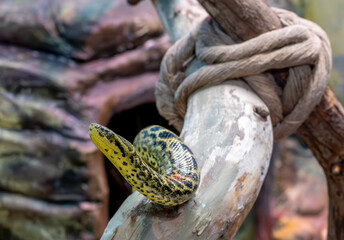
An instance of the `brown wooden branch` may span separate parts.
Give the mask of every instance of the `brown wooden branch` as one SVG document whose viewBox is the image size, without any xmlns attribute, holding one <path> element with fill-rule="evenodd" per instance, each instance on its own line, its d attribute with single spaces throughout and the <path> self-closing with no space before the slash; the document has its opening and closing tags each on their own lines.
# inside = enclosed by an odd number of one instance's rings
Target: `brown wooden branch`
<svg viewBox="0 0 344 240">
<path fill-rule="evenodd" d="M 234 0 L 227 1 L 225 0 L 197 0 L 207 11 L 225 32 L 235 40 L 248 40 L 265 32 L 280 28 L 282 27 L 278 18 L 274 12 L 273 13 L 265 1 L 245 0 L 246 1 Z"/>
<path fill-rule="evenodd" d="M 328 239 L 344 239 L 344 154 L 344 110 L 342 105 L 331 90 L 327 88 L 321 102 L 314 110 L 306 122 L 299 128 L 298 133 L 302 139 L 312 151 L 314 155 L 322 167 L 326 176 L 328 185 L 329 205 L 328 235 Z"/>
<path fill-rule="evenodd" d="M 300 127 L 298 133 L 312 151 L 321 165 L 326 175 L 329 187 L 330 214 L 329 221 L 328 239 L 344 239 L 344 161 L 343 163 L 344 132 L 343 107 L 328 87 L 321 101 L 321 102 L 314 110 L 307 121 Z M 281 28 L 281 24 L 272 9 L 268 7 L 264 0 L 198 0 L 219 25 L 223 28 L 225 32 L 235 39 L 246 40 L 273 29 Z M 282 70 L 274 75 L 284 82 L 288 72 Z"/>
</svg>

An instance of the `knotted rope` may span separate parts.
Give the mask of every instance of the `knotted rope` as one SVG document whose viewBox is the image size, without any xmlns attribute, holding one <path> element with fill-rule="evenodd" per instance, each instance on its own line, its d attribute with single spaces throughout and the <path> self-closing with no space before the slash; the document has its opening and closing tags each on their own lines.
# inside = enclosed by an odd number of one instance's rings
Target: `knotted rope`
<svg viewBox="0 0 344 240">
<path fill-rule="evenodd" d="M 291 134 L 306 120 L 313 109 L 320 101 L 326 87 L 332 63 L 330 43 L 325 32 L 317 25 L 285 10 L 274 8 L 284 28 L 266 33 L 242 43 L 236 43 L 224 33 L 212 21 L 203 21 L 193 32 L 176 42 L 167 52 L 162 62 L 160 72 L 160 79 L 156 86 L 157 107 L 160 114 L 179 130 L 181 130 L 187 107 L 187 100 L 190 94 L 203 87 L 215 85 L 231 79 L 243 78 L 265 103 L 269 108 L 274 129 L 274 139 L 278 140 Z M 277 85 L 269 70 L 282 68 L 289 68 L 288 78 L 283 88 Z M 190 74 L 186 72 L 191 63 L 204 65 L 196 71 Z M 309 68 L 301 65 L 309 65 Z"/>
</svg>

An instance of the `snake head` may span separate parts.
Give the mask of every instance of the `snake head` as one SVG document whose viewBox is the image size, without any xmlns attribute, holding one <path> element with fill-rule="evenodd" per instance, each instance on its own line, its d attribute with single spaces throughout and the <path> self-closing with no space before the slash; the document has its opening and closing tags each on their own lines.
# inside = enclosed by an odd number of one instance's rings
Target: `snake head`
<svg viewBox="0 0 344 240">
<path fill-rule="evenodd" d="M 112 138 L 115 133 L 109 129 L 99 124 L 95 123 L 91 123 L 89 127 L 89 134 L 91 138 L 98 135 L 100 137 L 106 137 L 108 139 Z"/>
<path fill-rule="evenodd" d="M 115 133 L 111 130 L 99 124 L 95 123 L 91 123 L 89 127 L 89 134 L 94 144 L 115 164 L 113 159 L 119 157 L 124 158 L 129 157 L 135 153 L 133 145 L 128 141 L 119 135 Z"/>
</svg>

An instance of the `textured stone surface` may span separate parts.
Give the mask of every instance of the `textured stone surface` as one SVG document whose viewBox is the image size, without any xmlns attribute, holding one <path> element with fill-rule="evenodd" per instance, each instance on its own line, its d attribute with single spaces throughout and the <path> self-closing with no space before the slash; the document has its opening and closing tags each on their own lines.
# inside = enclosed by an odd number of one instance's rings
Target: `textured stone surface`
<svg viewBox="0 0 344 240">
<path fill-rule="evenodd" d="M 88 126 L 90 122 L 100 122 L 106 125 L 113 114 L 149 102 L 154 102 L 154 87 L 158 77 L 158 70 L 161 59 L 169 45 L 168 38 L 163 36 L 162 26 L 154 10 L 148 1 L 135 7 L 128 6 L 126 1 L 91 1 L 87 0 L 69 1 L 38 0 L 40 1 L 1 1 L 0 6 L 0 199 L 0 239 L 92 239 L 100 237 L 108 220 L 108 195 L 109 189 L 103 157 L 89 139 Z"/>
<path fill-rule="evenodd" d="M 129 5 L 123 0 L 110 1 L 106 0 L 93 1 L 91 0 L 82 0 L 70 1 L 66 0 L 54 1 L 45 0 L 31 1 L 18 1 L 6 0 L 0 2 L 0 17 L 1 21 L 0 30 L 0 41 L 18 45 L 33 49 L 47 51 L 61 55 L 81 60 L 86 60 L 91 58 L 106 57 L 137 47 L 150 38 L 155 37 L 162 34 L 162 27 L 155 12 L 151 7 L 150 2 L 144 2 L 134 7 Z"/>
</svg>

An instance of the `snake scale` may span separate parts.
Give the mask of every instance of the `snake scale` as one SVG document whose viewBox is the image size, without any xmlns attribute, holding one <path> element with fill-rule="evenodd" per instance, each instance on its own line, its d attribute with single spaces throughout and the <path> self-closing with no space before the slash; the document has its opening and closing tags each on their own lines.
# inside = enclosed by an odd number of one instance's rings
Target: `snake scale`
<svg viewBox="0 0 344 240">
<path fill-rule="evenodd" d="M 167 206 L 173 206 L 181 204 L 189 200 L 198 188 L 200 177 L 196 161 L 192 152 L 174 133 L 160 126 L 156 125 L 150 126 L 140 131 L 132 144 L 125 139 L 104 126 L 92 122 L 89 128 L 89 135 L 94 143 L 112 163 L 129 183 L 134 188 L 146 197 L 159 204 Z"/>
</svg>

